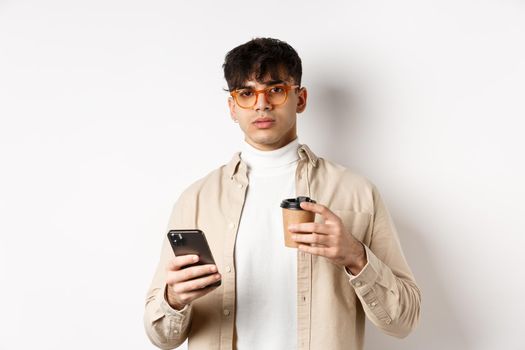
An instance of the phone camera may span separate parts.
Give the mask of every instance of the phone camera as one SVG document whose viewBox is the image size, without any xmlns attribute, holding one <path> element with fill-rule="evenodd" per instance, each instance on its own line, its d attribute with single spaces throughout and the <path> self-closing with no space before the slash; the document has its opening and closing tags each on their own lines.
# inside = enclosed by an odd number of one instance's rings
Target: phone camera
<svg viewBox="0 0 525 350">
<path fill-rule="evenodd" d="M 181 234 L 175 233 L 173 233 L 171 234 L 172 242 L 176 244 L 182 241 L 183 240 L 183 236 Z"/>
</svg>

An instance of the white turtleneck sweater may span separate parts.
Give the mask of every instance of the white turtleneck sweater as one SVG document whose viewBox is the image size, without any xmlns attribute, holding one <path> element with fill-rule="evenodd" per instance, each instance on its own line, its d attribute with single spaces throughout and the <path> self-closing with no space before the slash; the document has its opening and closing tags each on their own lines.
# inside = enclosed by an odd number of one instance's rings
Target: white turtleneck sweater
<svg viewBox="0 0 525 350">
<path fill-rule="evenodd" d="M 286 198 L 296 197 L 295 188 L 295 175 L 298 159 L 299 141 L 296 139 L 287 145 L 279 149 L 271 151 L 260 151 L 245 142 L 241 154 L 241 159 L 247 164 L 249 183 L 236 241 L 235 251 L 237 308 L 236 318 L 237 350 L 295 349 L 297 336 L 296 249 L 284 247 L 281 201 Z"/>
</svg>

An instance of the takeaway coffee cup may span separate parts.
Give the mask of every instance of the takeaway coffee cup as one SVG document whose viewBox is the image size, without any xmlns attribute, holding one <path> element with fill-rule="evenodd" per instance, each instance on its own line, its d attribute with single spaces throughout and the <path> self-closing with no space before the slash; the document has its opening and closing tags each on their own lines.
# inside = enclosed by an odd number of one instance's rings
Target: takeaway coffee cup
<svg viewBox="0 0 525 350">
<path fill-rule="evenodd" d="M 315 203 L 315 201 L 309 198 L 304 196 L 299 196 L 301 197 L 286 199 L 282 201 L 280 206 L 282 209 L 283 215 L 284 237 L 286 247 L 297 248 L 298 244 L 294 241 L 291 238 L 292 233 L 289 232 L 288 227 L 291 224 L 313 222 L 315 218 L 315 213 L 309 211 L 303 210 L 300 206 L 300 202 L 310 202 Z"/>
</svg>

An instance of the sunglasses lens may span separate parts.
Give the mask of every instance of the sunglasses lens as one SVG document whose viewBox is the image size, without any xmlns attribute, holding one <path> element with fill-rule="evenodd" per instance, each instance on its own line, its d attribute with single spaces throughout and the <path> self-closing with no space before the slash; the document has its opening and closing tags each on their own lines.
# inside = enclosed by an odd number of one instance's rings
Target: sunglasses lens
<svg viewBox="0 0 525 350">
<path fill-rule="evenodd" d="M 283 103 L 286 99 L 287 94 L 286 89 L 282 86 L 274 86 L 270 88 L 267 91 L 266 95 L 269 103 L 273 105 L 278 105 Z"/>
<path fill-rule="evenodd" d="M 257 97 L 256 93 L 252 90 L 246 89 L 241 89 L 243 90 L 238 90 L 236 96 L 236 101 L 240 107 L 244 108 L 248 108 L 253 106 L 256 102 Z"/>
</svg>

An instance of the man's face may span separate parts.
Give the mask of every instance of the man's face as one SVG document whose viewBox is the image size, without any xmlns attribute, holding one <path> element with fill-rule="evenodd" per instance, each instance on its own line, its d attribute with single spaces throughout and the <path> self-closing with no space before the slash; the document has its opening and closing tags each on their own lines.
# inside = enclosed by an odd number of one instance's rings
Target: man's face
<svg viewBox="0 0 525 350">
<path fill-rule="evenodd" d="M 277 105 L 271 103 L 264 92 L 258 93 L 256 102 L 253 107 L 242 108 L 231 96 L 228 101 L 231 117 L 234 121 L 238 122 L 240 127 L 245 135 L 245 141 L 254 147 L 258 149 L 266 151 L 278 149 L 286 145 L 297 137 L 296 126 L 296 120 L 297 114 L 302 112 L 306 109 L 307 92 L 305 88 L 290 88 L 287 93 L 287 97 L 284 103 Z M 294 86 L 295 84 L 291 78 L 279 80 L 264 79 L 263 83 L 257 82 L 254 78 L 245 82 L 242 88 L 244 96 L 249 95 L 251 91 L 261 90 L 277 86 Z"/>
</svg>

